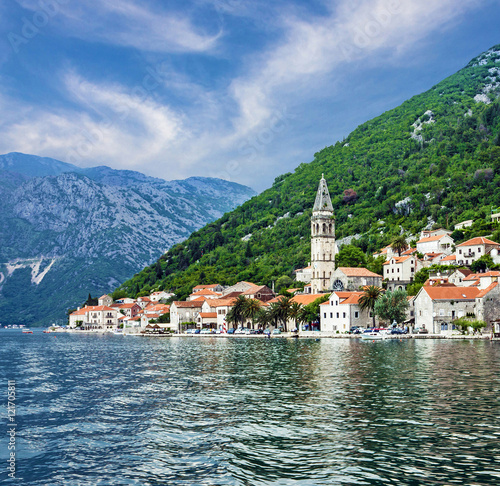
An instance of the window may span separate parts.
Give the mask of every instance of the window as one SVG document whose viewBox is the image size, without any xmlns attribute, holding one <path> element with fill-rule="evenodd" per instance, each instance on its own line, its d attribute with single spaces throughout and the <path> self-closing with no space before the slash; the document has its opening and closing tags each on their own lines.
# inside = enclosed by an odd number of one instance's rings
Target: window
<svg viewBox="0 0 500 486">
<path fill-rule="evenodd" d="M 480 253 L 481 252 L 481 248 L 479 246 L 477 252 Z"/>
<path fill-rule="evenodd" d="M 339 313 L 336 313 L 336 317 L 338 320 L 339 316 Z"/>
<path fill-rule="evenodd" d="M 460 248 L 459 250 L 459 254 L 462 254 L 462 250 Z"/>
<path fill-rule="evenodd" d="M 344 311 L 343 313 L 343 317 L 345 320 L 346 316 L 346 314 Z"/>
<path fill-rule="evenodd" d="M 326 312 L 325 314 L 324 312 L 324 318 L 328 317 L 327 316 Z"/>
<path fill-rule="evenodd" d="M 356 311 L 354 313 L 354 318 L 357 318 L 355 319 L 359 318 L 359 313 L 360 312 Z"/>
<path fill-rule="evenodd" d="M 397 269 L 397 273 L 401 272 L 400 271 L 399 266 Z"/>
<path fill-rule="evenodd" d="M 445 314 L 445 313 L 444 309 L 440 309 L 439 314 L 440 316 L 444 316 Z"/>
<path fill-rule="evenodd" d="M 330 313 L 330 318 L 333 318 L 333 313 Z"/>
</svg>

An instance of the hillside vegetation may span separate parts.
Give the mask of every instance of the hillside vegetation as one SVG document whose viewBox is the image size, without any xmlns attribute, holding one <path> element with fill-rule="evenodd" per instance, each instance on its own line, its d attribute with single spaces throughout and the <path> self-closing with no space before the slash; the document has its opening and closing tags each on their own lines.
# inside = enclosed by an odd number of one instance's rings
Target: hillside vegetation
<svg viewBox="0 0 500 486">
<path fill-rule="evenodd" d="M 294 270 L 306 265 L 310 259 L 310 216 L 318 183 L 323 172 L 328 183 L 335 214 L 337 239 L 357 234 L 355 243 L 364 253 L 373 253 L 399 234 L 416 235 L 425 227 L 437 224 L 448 228 L 465 219 L 475 219 L 477 228 L 492 230 L 491 225 L 486 223 L 492 207 L 500 206 L 500 104 L 498 98 L 500 82 L 500 46 L 496 46 L 473 60 L 463 69 L 425 92 L 355 129 L 345 140 L 316 153 L 312 162 L 301 164 L 295 171 L 276 178 L 272 187 L 194 233 L 182 243 L 176 245 L 158 260 L 121 286 L 120 290 L 131 296 L 148 293 L 152 288 L 173 289 L 181 299 L 197 284 L 210 283 L 232 284 L 241 279 L 268 285 L 284 275 L 292 276 Z"/>
</svg>

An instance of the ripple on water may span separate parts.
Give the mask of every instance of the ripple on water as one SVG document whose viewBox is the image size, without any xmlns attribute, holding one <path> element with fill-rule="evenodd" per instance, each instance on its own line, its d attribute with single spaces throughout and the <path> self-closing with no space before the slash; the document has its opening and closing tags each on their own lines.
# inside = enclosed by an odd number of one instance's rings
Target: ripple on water
<svg viewBox="0 0 500 486">
<path fill-rule="evenodd" d="M 498 483 L 500 450 L 499 400 L 500 382 L 500 346 L 488 342 L 398 341 L 372 345 L 354 340 L 308 340 L 300 341 L 231 339 L 125 339 L 113 336 L 33 335 L 28 345 L 15 333 L 3 333 L 0 351 L 0 371 L 4 380 L 16 379 L 18 403 L 18 474 L 26 484 L 109 485 L 274 485 L 491 484 Z M 0 452 L 5 457 L 6 444 L 1 443 Z"/>
</svg>

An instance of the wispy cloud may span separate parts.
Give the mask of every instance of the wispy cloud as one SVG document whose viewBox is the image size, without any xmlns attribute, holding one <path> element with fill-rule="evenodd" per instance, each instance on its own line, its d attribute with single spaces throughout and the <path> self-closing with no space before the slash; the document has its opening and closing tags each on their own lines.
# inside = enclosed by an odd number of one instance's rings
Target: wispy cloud
<svg viewBox="0 0 500 486">
<path fill-rule="evenodd" d="M 166 52 L 201 52 L 208 51 L 214 48 L 222 32 L 209 33 L 194 25 L 188 15 L 149 8 L 142 2 L 134 0 L 107 1 L 83 0 L 72 2 L 54 0 L 57 5 L 58 14 L 54 16 L 53 23 L 68 36 L 80 37 L 88 41 L 97 41 L 135 48 L 143 51 Z M 17 0 L 23 7 L 35 12 L 41 9 L 39 0 Z"/>
<path fill-rule="evenodd" d="M 322 7 L 314 11 L 292 3 L 258 4 L 269 13 L 264 21 L 272 24 L 273 33 L 259 49 L 242 59 L 221 30 L 225 21 L 207 22 L 216 32 L 201 27 L 186 13 L 172 12 L 136 1 L 104 2 L 82 0 L 78 2 L 61 2 L 61 12 L 52 20 L 65 35 L 115 46 L 133 47 L 144 53 L 196 52 L 208 58 L 221 48 L 230 54 L 227 61 L 238 65 L 223 78 L 214 70 L 209 84 L 197 79 L 194 71 L 178 68 L 170 62 L 155 87 L 125 85 L 125 81 L 96 81 L 96 73 L 86 73 L 87 79 L 77 67 L 62 73 L 61 97 L 69 101 L 67 108 L 51 109 L 33 106 L 0 95 L 0 109 L 2 113 L 0 151 L 16 150 L 50 156 L 78 164 L 104 163 L 117 168 L 131 168 L 166 178 L 206 175 L 221 176 L 262 188 L 268 185 L 272 176 L 292 169 L 289 164 L 306 150 L 296 136 L 305 124 L 318 125 L 309 109 L 312 100 L 330 100 L 335 89 L 334 78 L 350 70 L 355 63 L 384 66 L 392 62 L 402 63 L 424 41 L 478 7 L 477 0 L 419 0 L 349 0 L 316 2 Z M 220 15 L 255 19 L 258 11 L 241 0 L 203 0 L 204 5 L 212 4 Z M 17 0 L 26 8 L 34 11 L 40 7 L 37 0 Z"/>
</svg>

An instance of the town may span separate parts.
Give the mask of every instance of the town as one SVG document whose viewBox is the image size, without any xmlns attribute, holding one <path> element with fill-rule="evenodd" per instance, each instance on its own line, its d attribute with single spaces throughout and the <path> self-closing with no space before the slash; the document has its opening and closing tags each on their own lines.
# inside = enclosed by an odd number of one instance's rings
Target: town
<svg viewBox="0 0 500 486">
<path fill-rule="evenodd" d="M 98 305 L 81 307 L 69 315 L 69 330 L 102 332 L 107 331 L 133 334 L 150 333 L 201 334 L 266 334 L 292 331 L 305 335 L 335 336 L 348 334 L 354 330 L 391 325 L 422 334 L 449 336 L 456 334 L 459 328 L 469 332 L 468 322 L 482 322 L 483 332 L 496 338 L 500 337 L 500 271 L 473 272 L 470 267 L 483 256 L 488 255 L 495 264 L 500 263 L 500 244 L 485 237 L 476 237 L 456 245 L 449 230 L 439 228 L 422 231 L 414 248 L 409 248 L 404 239 L 382 249 L 374 257 L 384 256 L 383 276 L 360 267 L 335 267 L 335 258 L 338 252 L 335 235 L 334 213 L 326 180 L 322 175 L 317 192 L 311 219 L 311 261 L 308 266 L 295 271 L 295 279 L 305 285 L 287 290 L 284 295 L 276 295 L 275 291 L 267 286 L 243 281 L 231 286 L 224 286 L 217 283 L 195 286 L 186 301 L 175 301 L 173 293 L 157 290 L 147 297 L 113 299 L 109 294 L 98 298 Z M 413 282 L 417 271 L 437 264 L 441 270 L 429 273 L 429 278 L 415 295 L 405 297 L 404 316 L 395 322 L 388 322 L 376 315 L 373 301 L 385 292 L 405 291 Z M 455 226 L 455 230 L 470 226 L 473 221 L 465 221 Z M 369 299 L 370 292 L 376 292 L 374 299 Z"/>
</svg>

